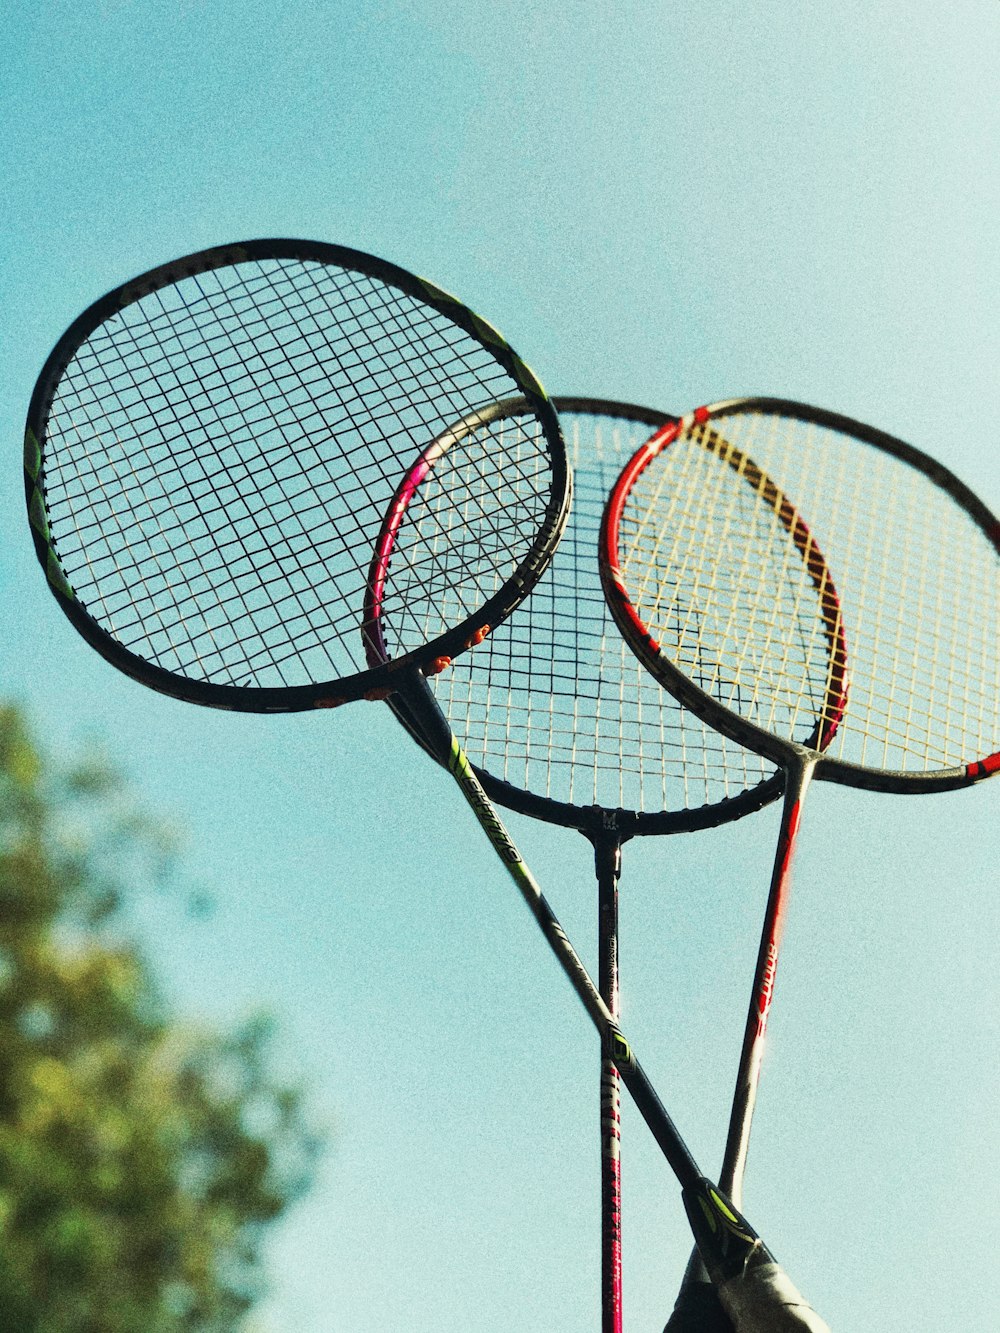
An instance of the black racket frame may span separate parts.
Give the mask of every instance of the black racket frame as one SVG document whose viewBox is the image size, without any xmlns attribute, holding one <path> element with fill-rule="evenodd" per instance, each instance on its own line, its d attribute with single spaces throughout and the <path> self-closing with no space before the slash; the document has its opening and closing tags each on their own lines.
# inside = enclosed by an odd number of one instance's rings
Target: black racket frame
<svg viewBox="0 0 1000 1333">
<path fill-rule="evenodd" d="M 441 657 L 454 657 L 464 651 L 479 630 L 502 621 L 534 585 L 551 560 L 568 517 L 571 479 L 558 417 L 548 397 L 530 369 L 491 324 L 446 291 L 392 263 L 353 248 L 330 243 L 288 238 L 269 238 L 212 247 L 163 264 L 111 290 L 84 310 L 57 341 L 38 378 L 28 408 L 24 445 L 24 486 L 34 547 L 56 601 L 85 640 L 116 668 L 154 690 L 190 702 L 233 711 L 274 713 L 333 707 L 391 687 L 394 673 L 412 666 L 422 668 Z M 45 502 L 45 448 L 48 417 L 60 380 L 80 347 L 98 327 L 138 299 L 202 273 L 250 261 L 295 260 L 331 265 L 379 280 L 436 309 L 489 351 L 517 385 L 544 432 L 552 467 L 552 481 L 544 519 L 527 554 L 504 585 L 462 622 L 417 649 L 339 680 L 286 687 L 246 688 L 188 678 L 160 668 L 127 649 L 99 625 L 76 596 L 61 565 Z"/>
</svg>

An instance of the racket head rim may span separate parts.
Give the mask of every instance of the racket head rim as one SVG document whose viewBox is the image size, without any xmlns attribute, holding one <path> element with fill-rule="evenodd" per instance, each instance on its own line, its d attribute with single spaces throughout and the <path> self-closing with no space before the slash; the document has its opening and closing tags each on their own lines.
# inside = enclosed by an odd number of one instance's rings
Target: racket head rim
<svg viewBox="0 0 1000 1333">
<path fill-rule="evenodd" d="M 161 264 L 111 289 L 84 309 L 59 337 L 38 374 L 28 407 L 24 437 L 24 487 L 33 545 L 51 592 L 77 631 L 100 655 L 125 674 L 160 693 L 205 706 L 252 713 L 291 712 L 338 706 L 390 687 L 395 670 L 426 667 L 439 657 L 458 657 L 480 630 L 500 623 L 527 596 L 552 559 L 569 514 L 571 473 L 557 412 L 537 378 L 500 333 L 462 301 L 435 284 L 375 255 L 337 243 L 283 237 L 254 239 L 209 247 Z M 405 654 L 334 680 L 289 686 L 239 686 L 201 680 L 162 668 L 126 648 L 93 617 L 77 599 L 50 534 L 45 489 L 46 426 L 60 379 L 87 338 L 113 315 L 147 295 L 203 273 L 252 260 L 285 259 L 329 264 L 379 280 L 438 310 L 493 355 L 519 389 L 544 434 L 552 479 L 544 517 L 528 552 L 502 586 L 462 622 Z"/>
<path fill-rule="evenodd" d="M 934 770 L 895 770 L 875 768 L 831 756 L 822 749 L 779 737 L 736 713 L 697 686 L 663 653 L 635 608 L 621 576 L 617 558 L 617 527 L 628 491 L 653 457 L 691 426 L 737 414 L 742 411 L 776 414 L 839 431 L 882 449 L 920 471 L 953 498 L 973 520 L 1000 555 L 1000 521 L 957 475 L 921 450 L 889 434 L 838 412 L 775 396 L 747 396 L 718 400 L 683 416 L 671 431 L 666 431 L 653 452 L 645 445 L 626 463 L 607 501 L 602 519 L 599 553 L 601 580 L 609 610 L 626 642 L 653 677 L 686 707 L 719 732 L 784 769 L 797 759 L 808 757 L 815 762 L 814 775 L 820 779 L 852 787 L 897 794 L 946 791 L 968 786 L 1000 771 L 1000 750 L 960 765 Z"/>
<path fill-rule="evenodd" d="M 517 813 L 561 827 L 571 828 L 588 835 L 606 829 L 619 833 L 623 841 L 635 836 L 655 836 L 692 832 L 722 826 L 761 809 L 779 799 L 784 789 L 784 776 L 780 768 L 752 786 L 722 800 L 676 810 L 639 810 L 627 807 L 583 804 L 545 796 L 496 775 L 470 758 L 470 765 L 491 801 Z M 603 416 L 650 426 L 655 433 L 680 421 L 671 413 L 638 404 L 601 397 L 554 394 L 550 400 L 558 413 Z M 420 735 L 419 727 L 402 700 L 394 694 L 386 702 L 402 726 L 431 758 L 437 758 Z M 508 399 L 493 405 L 498 413 L 517 414 L 519 399 Z M 605 824 L 606 819 L 614 819 L 614 825 Z"/>
<path fill-rule="evenodd" d="M 927 453 L 890 433 L 869 425 L 840 412 L 774 396 L 747 396 L 721 400 L 698 410 L 709 413 L 713 418 L 729 416 L 741 411 L 768 412 L 821 426 L 853 436 L 900 459 L 924 474 L 961 505 L 1000 554 L 1000 520 L 970 487 L 950 469 Z"/>
</svg>

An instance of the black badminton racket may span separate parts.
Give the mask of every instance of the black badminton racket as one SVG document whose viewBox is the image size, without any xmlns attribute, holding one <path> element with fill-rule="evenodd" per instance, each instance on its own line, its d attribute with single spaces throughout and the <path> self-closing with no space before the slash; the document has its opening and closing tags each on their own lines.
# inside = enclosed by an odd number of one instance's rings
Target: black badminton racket
<svg viewBox="0 0 1000 1333">
<path fill-rule="evenodd" d="M 727 1302 L 741 1333 L 752 1333 L 764 1316 L 770 1329 L 812 1329 L 819 1333 L 827 1327 L 802 1299 L 756 1235 L 723 1194 L 697 1172 L 696 1165 L 623 1036 L 614 1015 L 587 972 L 500 819 L 465 752 L 450 727 L 424 675 L 414 675 L 384 693 L 409 731 L 438 761 L 447 764 L 601 1034 L 603 1051 L 612 1060 L 683 1187 L 683 1196 L 692 1228 L 712 1282 L 729 1290 Z M 377 540 L 369 575 L 362 629 L 367 655 L 373 667 L 392 660 L 393 647 L 382 615 L 397 546 L 408 544 L 407 509 L 437 447 L 433 444 L 402 480 L 387 511 Z M 486 413 L 492 422 L 509 421 L 518 404 L 498 403 Z M 480 426 L 480 412 L 448 428 L 449 440 Z M 762 795 L 753 789 L 733 798 L 735 807 L 749 809 Z M 724 1326 L 724 1315 L 713 1302 L 699 1302 L 699 1314 L 715 1314 L 716 1327 Z M 615 869 L 597 848 L 598 874 L 615 880 Z M 721 822 L 719 811 L 701 811 L 701 823 Z M 482 643 L 486 632 L 480 630 L 470 647 Z M 523 791 L 519 802 L 536 799 Z M 442 658 L 434 667 L 451 665 Z M 831 638 L 831 653 L 840 645 Z M 441 553 L 431 553 L 436 564 Z"/>
<path fill-rule="evenodd" d="M 261 713 L 337 705 L 384 688 L 396 671 L 423 667 L 462 650 L 484 625 L 497 622 L 526 594 L 551 557 L 567 514 L 569 477 L 558 419 L 532 374 L 491 325 L 439 288 L 379 259 L 343 247 L 295 240 L 259 240 L 204 251 L 163 266 L 107 294 L 79 317 L 54 348 L 35 387 L 25 435 L 25 483 L 35 548 L 60 605 L 87 640 L 115 665 L 154 689 L 194 702 Z M 392 665 L 369 667 L 358 629 L 374 541 L 401 475 L 436 440 L 436 464 L 408 514 L 412 528 L 462 526 L 462 547 L 450 547 L 448 567 L 428 565 L 425 545 L 410 552 L 417 567 L 404 577 L 402 548 L 396 552 L 396 598 L 383 607 L 398 644 Z M 491 442 L 489 425 L 466 432 L 451 450 L 447 426 L 515 391 L 531 403 L 519 429 Z M 501 476 L 506 504 L 492 503 Z"/>
</svg>

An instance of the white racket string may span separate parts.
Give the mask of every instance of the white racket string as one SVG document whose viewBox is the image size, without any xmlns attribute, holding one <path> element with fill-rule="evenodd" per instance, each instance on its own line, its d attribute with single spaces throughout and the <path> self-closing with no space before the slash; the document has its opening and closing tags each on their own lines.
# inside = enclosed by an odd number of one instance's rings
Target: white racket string
<svg viewBox="0 0 1000 1333">
<path fill-rule="evenodd" d="M 714 804 L 761 784 L 774 771 L 769 764 L 724 738 L 671 700 L 639 665 L 607 615 L 597 563 L 597 537 L 607 493 L 625 458 L 654 433 L 649 423 L 561 409 L 569 456 L 576 459 L 573 506 L 570 521 L 552 565 L 525 604 L 471 653 L 433 681 L 434 692 L 473 763 L 515 787 L 549 799 L 574 805 L 652 811 L 692 809 Z"/>
</svg>

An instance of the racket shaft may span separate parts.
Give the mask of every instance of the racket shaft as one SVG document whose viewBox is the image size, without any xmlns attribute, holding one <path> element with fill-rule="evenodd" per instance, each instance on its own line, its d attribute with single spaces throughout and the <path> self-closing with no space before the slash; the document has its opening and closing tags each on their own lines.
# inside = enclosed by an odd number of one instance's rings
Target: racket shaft
<svg viewBox="0 0 1000 1333">
<path fill-rule="evenodd" d="M 702 1178 L 697 1165 L 598 990 L 480 784 L 465 753 L 453 735 L 428 684 L 419 671 L 399 671 L 396 688 L 427 741 L 432 753 L 447 766 L 493 847 L 514 882 L 601 1037 L 602 1049 L 612 1058 L 626 1088 L 682 1186 L 693 1185 Z"/>
<path fill-rule="evenodd" d="M 602 1296 L 602 1333 L 623 1333 L 623 1306 L 621 1211 L 620 1090 L 618 1071 L 613 1059 L 602 1045 L 600 1075 Z M 595 868 L 598 883 L 599 959 L 598 976 L 600 991 L 613 1020 L 617 1022 L 620 1015 L 618 953 L 618 887 L 621 863 L 621 843 L 613 832 L 594 836 Z"/>
<path fill-rule="evenodd" d="M 613 1059 L 602 1055 L 600 1081 L 601 1165 L 602 1287 L 603 1333 L 622 1333 L 623 1302 L 621 1216 L 620 1104 L 619 1075 Z"/>
<path fill-rule="evenodd" d="M 631 1045 L 624 1036 L 532 875 L 486 797 L 461 747 L 453 740 L 449 768 L 491 842 L 501 858 L 598 1031 L 604 1049 L 613 1061 L 626 1087 L 682 1186 L 699 1175 L 698 1168 L 651 1083 L 632 1053 Z"/>
<path fill-rule="evenodd" d="M 703 1177 L 678 1131 L 588 973 L 478 781 L 468 759 L 448 725 L 425 679 L 416 671 L 400 671 L 397 686 L 434 753 L 443 758 L 485 833 L 503 862 L 598 1031 L 604 1049 L 610 1054 L 632 1099 L 682 1187 L 682 1195 L 695 1238 L 713 1282 L 719 1286 L 764 1263 L 773 1264 L 773 1259 L 755 1232 L 718 1188 Z M 806 1307 L 781 1306 L 779 1317 L 799 1320 L 771 1327 L 811 1333 L 828 1333 L 827 1326 Z M 730 1305 L 741 1299 L 753 1318 L 775 1289 L 756 1282 L 747 1296 L 730 1297 Z M 738 1333 L 756 1333 L 768 1324 L 742 1326 L 734 1321 Z M 804 1323 L 806 1312 L 815 1322 Z"/>
<path fill-rule="evenodd" d="M 815 763 L 812 758 L 787 768 L 780 828 L 738 1072 L 719 1187 L 740 1207 L 752 1120 L 759 1083 L 768 1017 L 773 996 L 779 949 L 802 805 Z M 683 1309 L 685 1293 L 697 1280 L 697 1265 L 694 1258 L 685 1275 L 677 1305 Z M 669 1320 L 664 1333 L 684 1328 L 680 1314 L 672 1325 Z"/>
<path fill-rule="evenodd" d="M 769 1014 L 773 996 L 781 938 L 791 879 L 791 870 L 803 802 L 816 762 L 815 757 L 807 756 L 788 766 L 778 841 L 762 931 L 729 1125 L 720 1185 L 731 1200 L 740 1205 L 752 1121 L 758 1089 Z"/>
</svg>

